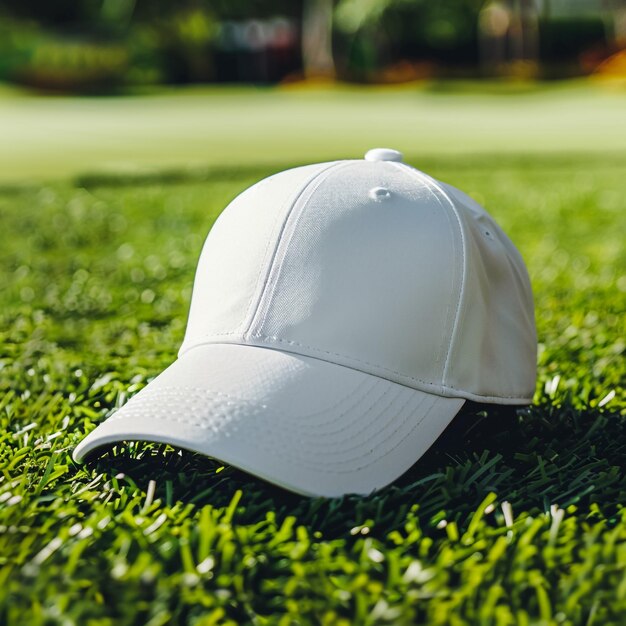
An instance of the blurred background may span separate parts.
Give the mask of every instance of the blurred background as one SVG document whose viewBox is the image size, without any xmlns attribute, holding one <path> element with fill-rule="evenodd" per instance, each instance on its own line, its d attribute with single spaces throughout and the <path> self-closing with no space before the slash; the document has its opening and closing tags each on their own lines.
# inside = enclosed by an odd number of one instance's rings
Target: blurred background
<svg viewBox="0 0 626 626">
<path fill-rule="evenodd" d="M 194 0 L 0 0 L 0 180 L 46 179 L 92 171 L 144 172 L 146 168 L 269 165 L 281 166 L 314 160 L 359 156 L 374 144 L 395 147 L 412 156 L 446 154 L 622 151 L 626 149 L 624 106 L 626 99 L 626 0 Z"/>
<path fill-rule="evenodd" d="M 1 0 L 0 5 L 0 80 L 40 89 L 76 93 L 112 93 L 126 88 L 157 84 L 234 83 L 269 84 L 314 77 L 335 78 L 344 81 L 372 83 L 396 83 L 425 78 L 511 76 L 552 79 L 602 73 L 624 72 L 626 37 L 626 0 L 299 0 L 180 0 L 176 2 L 165 0 Z"/>
</svg>

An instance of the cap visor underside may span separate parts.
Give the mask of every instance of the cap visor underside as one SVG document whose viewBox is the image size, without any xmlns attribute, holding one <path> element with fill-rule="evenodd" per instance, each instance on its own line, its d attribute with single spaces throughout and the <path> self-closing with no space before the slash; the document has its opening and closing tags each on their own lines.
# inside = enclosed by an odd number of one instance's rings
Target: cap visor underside
<svg viewBox="0 0 626 626">
<path fill-rule="evenodd" d="M 350 493 L 367 494 L 388 484 L 400 476 L 426 452 L 461 408 L 465 400 L 431 395 L 360 371 L 312 358 L 265 348 L 231 344 L 210 344 L 196 347 L 184 354 L 145 388 L 80 442 L 72 456 L 80 463 L 93 451 L 119 441 L 148 441 L 165 443 L 213 457 L 287 489 L 304 495 L 333 497 Z"/>
</svg>

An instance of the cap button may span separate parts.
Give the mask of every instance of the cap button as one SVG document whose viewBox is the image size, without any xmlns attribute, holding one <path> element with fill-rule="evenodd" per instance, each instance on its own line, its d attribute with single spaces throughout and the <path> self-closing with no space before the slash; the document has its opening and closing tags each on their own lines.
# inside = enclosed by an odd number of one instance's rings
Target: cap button
<svg viewBox="0 0 626 626">
<path fill-rule="evenodd" d="M 365 155 L 365 160 L 370 161 L 390 161 L 401 162 L 403 161 L 403 157 L 402 153 L 396 150 L 385 148 L 375 148 L 368 151 Z"/>
</svg>

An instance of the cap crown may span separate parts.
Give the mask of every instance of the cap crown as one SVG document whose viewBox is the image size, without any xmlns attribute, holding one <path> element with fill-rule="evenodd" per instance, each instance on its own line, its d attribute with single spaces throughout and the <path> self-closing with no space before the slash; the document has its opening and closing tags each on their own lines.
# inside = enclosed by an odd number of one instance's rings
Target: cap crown
<svg viewBox="0 0 626 626">
<path fill-rule="evenodd" d="M 209 233 L 198 265 L 186 335 L 180 353 L 205 343 L 237 343 L 271 348 L 318 358 L 373 374 L 429 393 L 512 405 L 531 401 L 536 373 L 536 341 L 532 295 L 526 268 L 515 247 L 484 209 L 465 194 L 399 162 L 354 160 L 325 163 L 292 169 L 270 177 L 248 188 L 225 209 Z"/>
</svg>

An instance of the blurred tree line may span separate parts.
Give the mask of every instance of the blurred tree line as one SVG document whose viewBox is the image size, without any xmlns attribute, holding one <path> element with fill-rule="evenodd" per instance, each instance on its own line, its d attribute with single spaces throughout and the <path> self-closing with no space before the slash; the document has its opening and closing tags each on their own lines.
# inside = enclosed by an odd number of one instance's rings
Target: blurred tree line
<svg viewBox="0 0 626 626">
<path fill-rule="evenodd" d="M 107 91 L 130 85 L 236 81 L 269 83 L 292 78 L 326 76 L 355 81 L 394 82 L 429 76 L 474 76 L 516 72 L 529 75 L 560 76 L 584 72 L 623 44 L 621 26 L 626 29 L 625 0 L 367 0 L 87 0 L 0 0 L 0 78 L 39 87 L 76 91 Z"/>
</svg>

